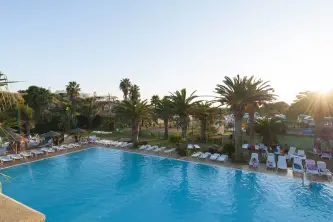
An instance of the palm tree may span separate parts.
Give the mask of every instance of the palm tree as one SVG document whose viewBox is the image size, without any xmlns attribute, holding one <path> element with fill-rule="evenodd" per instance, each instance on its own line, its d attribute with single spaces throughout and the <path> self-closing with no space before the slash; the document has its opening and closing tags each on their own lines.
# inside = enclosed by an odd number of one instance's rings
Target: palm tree
<svg viewBox="0 0 333 222">
<path fill-rule="evenodd" d="M 170 100 L 169 97 L 165 96 L 164 96 L 162 100 L 157 100 L 159 101 L 154 100 L 155 106 L 155 111 L 158 117 L 164 120 L 164 139 L 168 139 L 168 125 L 169 121 L 172 117 L 172 105 Z"/>
<path fill-rule="evenodd" d="M 201 138 L 204 143 L 208 142 L 207 141 L 207 126 L 208 126 L 210 122 L 214 121 L 215 117 L 216 117 L 221 114 L 220 110 L 216 107 L 211 107 L 212 104 L 213 103 L 205 101 L 207 102 L 202 102 L 198 103 L 194 109 L 194 116 L 201 121 Z"/>
<path fill-rule="evenodd" d="M 160 99 L 158 95 L 153 95 L 151 98 L 150 102 L 151 104 L 152 105 L 156 108 L 160 101 Z"/>
<path fill-rule="evenodd" d="M 261 100 L 263 96 L 262 92 L 253 90 L 256 85 L 261 85 L 261 81 L 255 80 L 254 76 L 248 77 L 246 76 L 241 78 L 238 74 L 236 77 L 232 78 L 225 76 L 222 86 L 219 83 L 215 89 L 215 93 L 217 93 L 216 101 L 222 105 L 226 105 L 230 107 L 232 113 L 235 119 L 235 149 L 236 159 L 240 160 L 242 151 L 241 147 L 242 139 L 242 120 L 248 105 L 253 104 Z"/>
<path fill-rule="evenodd" d="M 332 97 L 330 93 L 325 94 L 317 92 L 309 91 L 305 91 L 307 92 L 302 92 L 297 95 L 295 100 L 291 106 L 292 107 L 297 107 L 297 110 L 302 113 L 305 114 L 311 115 L 315 122 L 315 135 L 314 144 L 316 140 L 315 139 L 320 138 L 322 129 L 323 129 L 323 123 L 324 117 L 328 117 L 333 115 Z"/>
<path fill-rule="evenodd" d="M 247 109 L 249 113 L 249 134 L 250 136 L 249 143 L 252 144 L 254 143 L 254 120 L 255 110 L 259 108 L 259 106 L 267 102 L 269 102 L 275 99 L 275 95 L 272 94 L 273 90 L 274 91 L 272 87 L 270 86 L 268 81 L 265 82 L 260 79 L 251 78 L 251 84 L 250 82 L 251 87 L 248 93 L 254 95 L 260 96 L 259 100 L 254 102 L 247 105 Z"/>
<path fill-rule="evenodd" d="M 140 127 L 143 119 L 152 119 L 153 113 L 151 107 L 147 102 L 147 100 L 142 101 L 140 100 L 133 101 L 131 100 L 123 100 L 123 101 L 115 106 L 114 109 L 115 114 L 120 117 L 124 117 L 131 120 L 132 134 L 132 140 L 134 144 L 134 146 L 137 146 L 138 142 L 138 136 L 140 131 Z"/>
<path fill-rule="evenodd" d="M 276 139 L 277 134 L 284 133 L 286 132 L 286 125 L 282 119 L 275 117 L 271 118 L 265 117 L 261 119 L 256 119 L 255 124 L 255 131 L 261 135 L 263 139 L 263 143 L 266 144 L 272 144 Z"/>
<path fill-rule="evenodd" d="M 182 138 L 186 138 L 188 123 L 189 125 L 189 116 L 192 108 L 200 101 L 194 102 L 194 101 L 198 96 L 195 95 L 196 91 L 192 92 L 187 98 L 187 93 L 185 88 L 183 89 L 174 93 L 169 93 L 171 94 L 169 97 L 171 102 L 172 110 L 173 108 L 173 113 L 179 117 L 180 125 L 182 129 Z"/>
<path fill-rule="evenodd" d="M 137 85 L 133 85 L 130 87 L 129 94 L 130 100 L 135 101 L 135 100 L 139 100 L 141 96 L 140 91 L 140 87 Z"/>
<path fill-rule="evenodd" d="M 120 83 L 119 88 L 123 93 L 124 100 L 127 100 L 129 92 L 131 87 L 131 83 L 129 79 L 127 78 L 125 78 L 121 80 Z"/>
<path fill-rule="evenodd" d="M 71 103 L 71 111 L 72 116 L 75 116 L 76 114 L 76 106 L 77 98 L 79 97 L 81 89 L 80 88 L 80 84 L 79 84 L 74 81 L 72 81 L 67 84 L 69 85 L 66 85 L 66 89 L 67 95 Z M 72 123 L 72 127 L 75 127 L 75 125 L 76 124 Z"/>
<path fill-rule="evenodd" d="M 96 94 L 95 92 L 94 95 L 91 97 L 85 98 L 82 102 L 82 108 L 81 106 L 82 115 L 86 117 L 88 120 L 88 127 L 89 129 L 92 125 L 92 122 L 96 115 L 98 114 L 99 110 L 99 105 L 97 101 L 99 98 Z"/>
</svg>

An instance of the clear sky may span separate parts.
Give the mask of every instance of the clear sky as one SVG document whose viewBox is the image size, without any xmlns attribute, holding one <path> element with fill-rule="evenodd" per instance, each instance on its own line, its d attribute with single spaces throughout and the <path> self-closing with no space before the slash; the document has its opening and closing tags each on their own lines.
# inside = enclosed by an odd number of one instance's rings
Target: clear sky
<svg viewBox="0 0 333 222">
<path fill-rule="evenodd" d="M 118 87 L 120 79 L 127 77 L 134 83 L 140 86 L 143 98 L 149 98 L 154 94 L 164 95 L 185 87 L 190 91 L 197 90 L 199 95 L 211 95 L 217 83 L 221 83 L 224 76 L 245 75 L 255 75 L 271 82 L 281 100 L 291 102 L 297 92 L 305 90 L 327 90 L 333 87 L 332 77 L 333 71 L 333 0 L 139 0 L 59 0 L 55 1 L 41 0 L 0 0 L 0 70 L 8 75 L 9 79 L 27 81 L 10 86 L 11 90 L 25 89 L 30 85 L 36 85 L 57 90 L 63 89 L 68 82 L 74 80 L 80 84 L 83 92 L 103 94 L 109 93 L 121 97 Z"/>
</svg>

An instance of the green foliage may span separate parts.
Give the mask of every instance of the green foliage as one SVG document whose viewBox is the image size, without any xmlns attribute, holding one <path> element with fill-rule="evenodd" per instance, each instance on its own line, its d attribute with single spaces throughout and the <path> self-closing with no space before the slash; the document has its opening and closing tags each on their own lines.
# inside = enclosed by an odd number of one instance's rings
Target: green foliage
<svg viewBox="0 0 333 222">
<path fill-rule="evenodd" d="M 173 143 L 179 143 L 181 140 L 181 136 L 174 134 L 173 134 L 169 136 L 169 141 Z"/>
<path fill-rule="evenodd" d="M 178 147 L 176 150 L 179 156 L 188 156 L 190 153 L 190 151 L 183 147 Z"/>
<path fill-rule="evenodd" d="M 286 133 L 287 126 L 285 122 L 279 118 L 273 117 L 275 118 L 271 118 L 265 117 L 266 118 L 258 119 L 256 120 L 255 125 L 255 131 L 260 134 L 263 138 L 263 143 L 266 144 L 272 144 L 276 139 L 277 134 L 282 134 Z"/>
<path fill-rule="evenodd" d="M 123 93 L 124 99 L 127 100 L 129 92 L 131 87 L 131 83 L 129 79 L 127 78 L 125 78 L 121 80 L 120 83 L 119 88 Z"/>
<path fill-rule="evenodd" d="M 227 145 L 226 143 L 223 147 L 223 151 L 221 152 L 228 154 L 228 156 L 232 156 L 232 155 L 235 151 L 235 146 L 233 144 L 229 143 Z"/>
</svg>

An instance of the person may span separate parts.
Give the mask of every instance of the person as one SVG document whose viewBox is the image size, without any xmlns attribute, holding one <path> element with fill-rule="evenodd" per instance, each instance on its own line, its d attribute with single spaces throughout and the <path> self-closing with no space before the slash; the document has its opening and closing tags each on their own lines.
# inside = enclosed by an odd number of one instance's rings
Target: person
<svg viewBox="0 0 333 222">
<path fill-rule="evenodd" d="M 284 154 L 288 154 L 289 150 L 289 146 L 286 144 L 285 143 L 284 150 Z"/>
</svg>

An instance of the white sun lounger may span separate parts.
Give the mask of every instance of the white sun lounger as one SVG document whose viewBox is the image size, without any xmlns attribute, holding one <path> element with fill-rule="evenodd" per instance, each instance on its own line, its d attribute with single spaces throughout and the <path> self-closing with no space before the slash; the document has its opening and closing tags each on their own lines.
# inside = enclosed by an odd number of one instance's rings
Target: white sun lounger
<svg viewBox="0 0 333 222">
<path fill-rule="evenodd" d="M 223 154 L 221 155 L 217 158 L 217 161 L 222 162 L 224 162 L 228 160 L 228 155 Z"/>
<path fill-rule="evenodd" d="M 188 144 L 187 149 L 194 149 L 194 148 L 193 144 Z"/>
<path fill-rule="evenodd" d="M 62 146 L 54 146 L 51 148 L 58 150 L 56 151 L 66 150 L 66 148 Z"/>
<path fill-rule="evenodd" d="M 10 157 L 6 156 L 0 156 L 0 160 L 2 165 L 3 163 L 12 161 L 12 159 Z"/>
<path fill-rule="evenodd" d="M 196 158 L 200 156 L 202 153 L 203 152 L 195 152 L 197 153 L 193 153 L 191 156 Z"/>
<path fill-rule="evenodd" d="M 7 155 L 8 157 L 14 160 L 17 160 L 22 159 L 22 156 L 18 154 L 11 154 Z"/>
<path fill-rule="evenodd" d="M 141 150 L 145 150 L 147 146 L 150 146 L 148 145 L 143 145 L 138 149 Z"/>
<path fill-rule="evenodd" d="M 295 156 L 293 160 L 293 173 L 299 173 L 303 174 L 304 171 L 302 163 L 302 159 L 298 157 Z"/>
<path fill-rule="evenodd" d="M 21 153 L 20 151 L 20 155 L 24 158 L 33 156 L 31 153 L 26 151 L 22 151 Z"/>
<path fill-rule="evenodd" d="M 55 150 L 51 148 L 41 148 L 41 152 L 42 151 L 46 153 L 51 153 L 55 152 Z"/>
<path fill-rule="evenodd" d="M 126 146 L 126 148 L 130 148 L 133 147 L 134 144 L 132 143 L 128 143 Z"/>
<path fill-rule="evenodd" d="M 275 154 L 273 153 L 268 153 L 267 157 L 266 166 L 267 168 L 276 169 L 276 167 Z"/>
<path fill-rule="evenodd" d="M 287 167 L 286 156 L 282 155 L 279 155 L 278 158 L 277 166 L 278 170 L 287 170 Z"/>
<path fill-rule="evenodd" d="M 332 176 L 331 172 L 327 169 L 326 164 L 324 161 L 317 161 L 317 165 L 318 169 L 320 175 L 325 176 Z"/>
<path fill-rule="evenodd" d="M 308 160 L 305 160 L 305 165 L 306 173 L 309 174 L 315 175 L 319 175 L 319 171 L 315 161 L 310 159 L 306 159 Z"/>
<path fill-rule="evenodd" d="M 148 151 L 151 151 L 159 147 L 157 146 L 151 146 L 149 147 L 148 147 L 144 150 Z"/>
<path fill-rule="evenodd" d="M 166 147 L 159 147 L 161 148 L 157 148 L 152 151 L 154 152 L 159 152 L 166 149 Z"/>
<path fill-rule="evenodd" d="M 207 152 L 202 154 L 198 157 L 201 159 L 205 159 L 208 158 L 211 154 L 212 153 Z"/>
<path fill-rule="evenodd" d="M 217 153 L 213 153 L 215 154 L 211 155 L 209 159 L 212 160 L 217 160 L 220 156 L 221 155 Z"/>
<path fill-rule="evenodd" d="M 168 153 L 168 154 L 173 152 L 177 149 L 176 148 L 172 148 L 172 149 L 165 150 L 164 153 Z"/>
<path fill-rule="evenodd" d="M 200 149 L 200 146 L 196 144 L 194 146 L 195 149 Z"/>
<path fill-rule="evenodd" d="M 255 168 L 259 167 L 259 160 L 258 153 L 252 153 L 251 156 L 249 163 L 249 167 L 251 167 Z"/>
<path fill-rule="evenodd" d="M 119 146 L 122 148 L 123 148 L 127 147 L 128 143 L 126 142 L 125 142 Z"/>
<path fill-rule="evenodd" d="M 297 158 L 298 156 L 301 160 L 305 160 L 306 158 L 305 151 L 303 150 L 298 150 L 297 154 Z"/>
<path fill-rule="evenodd" d="M 290 147 L 287 155 L 287 159 L 291 159 L 295 156 L 296 152 L 296 148 L 294 147 Z"/>
<path fill-rule="evenodd" d="M 36 156 L 39 155 L 45 154 L 44 153 L 44 152 L 40 150 L 34 149 L 29 151 L 31 152 L 31 153 Z"/>
</svg>

